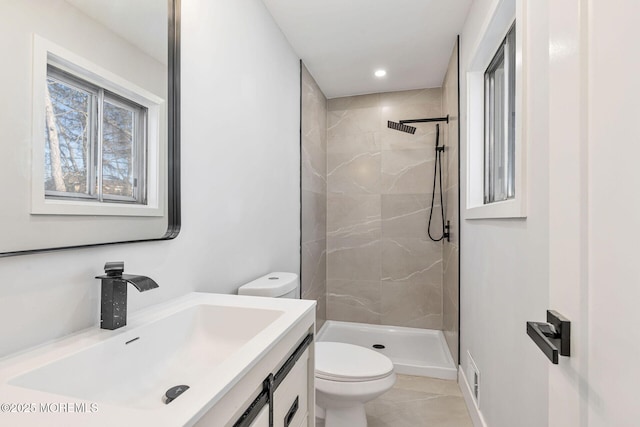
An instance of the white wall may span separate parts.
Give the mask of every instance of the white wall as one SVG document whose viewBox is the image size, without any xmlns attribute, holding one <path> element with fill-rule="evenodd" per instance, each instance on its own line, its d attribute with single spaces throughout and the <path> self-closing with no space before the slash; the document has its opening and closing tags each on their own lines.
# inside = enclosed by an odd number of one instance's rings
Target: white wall
<svg viewBox="0 0 640 427">
<path fill-rule="evenodd" d="M 469 366 L 467 351 L 471 354 L 481 372 L 480 411 L 490 427 L 509 427 L 546 426 L 548 415 L 548 361 L 527 335 L 525 325 L 528 320 L 544 321 L 549 297 L 548 200 L 549 195 L 548 168 L 548 95 L 548 41 L 546 1 L 531 1 L 525 11 L 525 21 L 517 23 L 525 26 L 525 59 L 523 63 L 525 75 L 525 138 L 527 142 L 527 154 L 528 210 L 526 219 L 463 220 L 461 225 L 461 364 L 466 373 Z M 490 11 L 497 5 L 497 0 L 475 0 L 469 13 L 461 38 L 461 182 L 466 183 L 467 99 L 466 71 L 472 58 L 474 46 L 481 35 Z M 461 201 L 467 200 L 466 185 L 461 186 Z"/>
<path fill-rule="evenodd" d="M 105 261 L 124 260 L 127 272 L 150 275 L 161 287 L 145 294 L 129 291 L 129 312 L 195 290 L 228 293 L 235 291 L 238 285 L 273 270 L 299 271 L 299 72 L 298 59 L 259 0 L 183 0 L 182 43 L 182 192 L 183 226 L 181 234 L 173 241 L 111 246 L 0 259 L 0 356 L 89 327 L 97 327 L 99 319 L 99 281 L 92 278 L 101 271 Z"/>
</svg>

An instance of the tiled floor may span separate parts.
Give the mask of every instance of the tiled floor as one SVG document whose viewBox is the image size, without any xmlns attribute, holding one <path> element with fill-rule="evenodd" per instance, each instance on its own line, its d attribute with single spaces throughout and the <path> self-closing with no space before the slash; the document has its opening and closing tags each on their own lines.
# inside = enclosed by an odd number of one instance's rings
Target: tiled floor
<svg viewBox="0 0 640 427">
<path fill-rule="evenodd" d="M 366 410 L 369 427 L 472 427 L 472 423 L 467 410 L 461 390 L 456 382 L 416 376 L 398 375 L 395 386 L 388 392 L 366 405 Z"/>
<path fill-rule="evenodd" d="M 456 382 L 416 376 L 398 375 L 395 386 L 385 394 L 366 405 L 368 427 L 472 427 L 472 423 L 467 410 L 460 388 Z"/>
</svg>

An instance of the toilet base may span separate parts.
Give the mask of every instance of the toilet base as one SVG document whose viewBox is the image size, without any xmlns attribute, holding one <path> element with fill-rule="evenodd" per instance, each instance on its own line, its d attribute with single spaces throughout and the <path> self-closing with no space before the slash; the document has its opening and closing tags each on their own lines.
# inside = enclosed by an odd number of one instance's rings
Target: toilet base
<svg viewBox="0 0 640 427">
<path fill-rule="evenodd" d="M 365 409 L 363 404 L 358 404 L 356 405 L 344 408 L 337 408 L 325 409 L 325 427 L 367 427 L 367 423 Z"/>
<path fill-rule="evenodd" d="M 316 377 L 316 408 L 322 409 L 316 413 L 316 417 L 325 419 L 325 427 L 367 427 L 367 423 L 365 411 L 365 403 L 377 398 L 392 388 L 396 380 L 396 375 L 392 372 L 389 376 L 379 379 L 364 381 L 344 382 L 332 381 Z"/>
</svg>

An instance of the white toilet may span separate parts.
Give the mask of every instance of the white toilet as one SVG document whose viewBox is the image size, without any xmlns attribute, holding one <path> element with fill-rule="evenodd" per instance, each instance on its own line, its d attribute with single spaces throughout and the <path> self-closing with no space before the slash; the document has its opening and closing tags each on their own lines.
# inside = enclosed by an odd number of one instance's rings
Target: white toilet
<svg viewBox="0 0 640 427">
<path fill-rule="evenodd" d="M 392 362 L 388 357 L 367 348 L 344 343 L 330 342 L 316 342 L 315 359 L 316 417 L 325 419 L 325 427 L 367 427 L 364 404 L 391 389 L 396 380 Z M 297 275 L 293 273 L 273 272 L 240 287 L 238 291 L 238 295 L 247 295 L 271 297 L 297 298 L 299 291 L 299 283 Z"/>
</svg>

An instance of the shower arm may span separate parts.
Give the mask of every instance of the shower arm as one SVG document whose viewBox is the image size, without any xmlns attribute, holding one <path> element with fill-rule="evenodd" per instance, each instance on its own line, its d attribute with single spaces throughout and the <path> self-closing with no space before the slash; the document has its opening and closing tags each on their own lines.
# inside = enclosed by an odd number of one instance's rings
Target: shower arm
<svg viewBox="0 0 640 427">
<path fill-rule="evenodd" d="M 418 119 L 400 120 L 399 122 L 400 124 L 417 123 L 438 122 L 444 122 L 449 123 L 449 114 L 445 117 L 430 118 Z"/>
<path fill-rule="evenodd" d="M 444 122 L 449 123 L 449 114 L 445 117 L 430 118 L 418 119 L 400 120 L 399 123 L 405 125 L 403 124 L 412 123 L 416 123 L 439 122 Z M 444 152 L 444 146 L 439 146 L 438 139 L 437 137 L 436 142 L 436 151 Z"/>
</svg>

